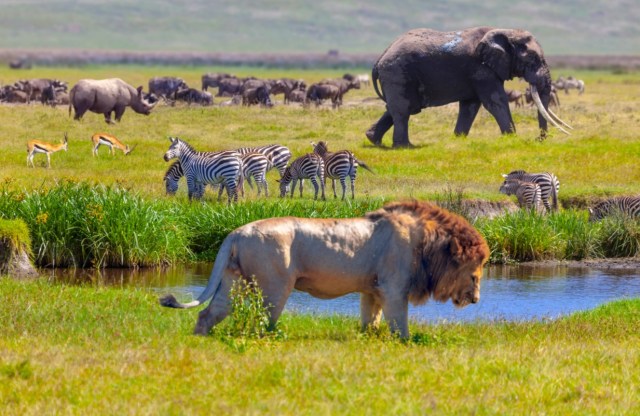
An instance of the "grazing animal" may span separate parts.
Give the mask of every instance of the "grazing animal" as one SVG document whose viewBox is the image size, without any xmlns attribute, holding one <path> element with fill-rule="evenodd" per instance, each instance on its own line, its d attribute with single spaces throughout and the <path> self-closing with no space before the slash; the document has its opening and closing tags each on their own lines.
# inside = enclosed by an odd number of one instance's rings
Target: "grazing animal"
<svg viewBox="0 0 640 416">
<path fill-rule="evenodd" d="M 585 85 L 583 80 L 577 79 L 572 76 L 565 78 L 561 76 L 552 84 L 560 91 L 564 90 L 565 94 L 569 94 L 569 89 L 577 89 L 580 95 L 584 93 L 584 89 Z"/>
<path fill-rule="evenodd" d="M 201 78 L 202 88 L 203 91 L 208 91 L 208 87 L 219 87 L 219 81 L 226 78 L 237 78 L 231 74 L 225 73 L 206 73 L 208 74 L 203 74 Z"/>
<path fill-rule="evenodd" d="M 150 79 L 148 83 L 149 93 L 166 99 L 167 98 L 174 96 L 177 91 L 183 89 L 187 89 L 189 88 L 182 78 L 176 77 L 155 77 Z"/>
<path fill-rule="evenodd" d="M 360 89 L 360 84 L 355 78 L 349 79 L 342 78 L 340 79 L 328 79 L 324 80 L 319 83 L 321 85 L 335 85 L 338 89 L 337 104 L 338 106 L 342 105 L 344 96 L 349 90 L 354 89 Z"/>
<path fill-rule="evenodd" d="M 187 88 L 180 90 L 176 91 L 174 95 L 175 100 L 181 100 L 186 102 L 190 105 L 193 103 L 199 104 L 204 106 L 213 105 L 213 98 L 212 94 L 206 91 L 200 91 L 196 89 L 192 88 Z"/>
<path fill-rule="evenodd" d="M 300 181 L 300 197 L 302 197 L 303 189 L 303 179 L 310 179 L 314 187 L 314 200 L 317 199 L 319 187 L 321 188 L 321 194 L 322 200 L 325 200 L 325 169 L 323 159 L 318 155 L 314 153 L 310 153 L 296 159 L 285 170 L 282 177 L 279 181 L 280 185 L 280 197 L 284 197 L 290 187 L 291 198 L 293 196 L 297 181 Z M 320 183 L 318 186 L 318 180 Z"/>
<path fill-rule="evenodd" d="M 513 179 L 517 179 L 526 182 L 532 182 L 537 183 L 540 187 L 542 202 L 548 212 L 552 211 L 558 211 L 558 197 L 557 197 L 560 187 L 559 179 L 552 173 L 547 172 L 541 173 L 527 173 L 523 170 L 515 170 L 507 174 L 502 175 L 506 180 Z"/>
<path fill-rule="evenodd" d="M 248 153 L 257 152 L 264 154 L 269 158 L 271 164 L 271 168 L 276 168 L 279 172 L 281 178 L 292 155 L 290 150 L 285 146 L 274 144 L 255 147 L 245 147 L 236 149 L 236 151 L 243 155 Z"/>
<path fill-rule="evenodd" d="M 165 185 L 166 195 L 175 195 L 178 189 L 179 181 L 184 175 L 184 172 L 181 165 L 179 160 L 175 160 L 170 166 L 167 170 L 163 178 Z"/>
<path fill-rule="evenodd" d="M 127 145 L 125 145 L 118 139 L 114 136 L 110 134 L 106 133 L 96 133 L 91 137 L 92 145 L 93 143 L 92 149 L 93 157 L 98 156 L 98 148 L 102 145 L 109 147 L 111 155 L 115 155 L 114 147 L 122 151 L 125 156 L 131 153 L 135 149 L 136 145 L 132 148 Z"/>
<path fill-rule="evenodd" d="M 242 179 L 242 164 L 241 155 L 234 151 L 212 152 L 197 152 L 186 142 L 180 138 L 169 137 L 171 144 L 163 159 L 168 161 L 174 158 L 178 158 L 187 180 L 188 194 L 189 199 L 201 199 L 206 184 L 222 184 L 227 191 L 229 205 L 232 199 L 236 202 L 238 198 L 237 187 Z M 219 197 L 223 189 L 221 186 Z"/>
<path fill-rule="evenodd" d="M 306 93 L 305 104 L 307 104 L 310 102 L 314 102 L 316 106 L 320 106 L 325 99 L 330 99 L 332 103 L 332 108 L 337 108 L 340 104 L 340 89 L 336 85 L 328 84 L 313 84 L 307 89 Z"/>
<path fill-rule="evenodd" d="M 231 97 L 235 95 L 241 95 L 241 89 L 243 85 L 243 80 L 236 78 L 224 78 L 219 80 L 218 85 L 218 91 L 216 96 L 220 97 L 223 96 L 227 96 Z"/>
<path fill-rule="evenodd" d="M 511 102 L 515 103 L 515 107 L 522 107 L 523 105 L 524 98 L 523 93 L 517 90 L 511 90 L 505 89 L 509 102 L 510 104 Z"/>
<path fill-rule="evenodd" d="M 306 88 L 305 90 L 301 89 L 297 89 L 290 92 L 288 96 L 288 102 L 295 102 L 304 103 L 306 98 Z"/>
<path fill-rule="evenodd" d="M 50 158 L 51 154 L 61 150 L 68 151 L 68 136 L 65 132 L 63 141 L 59 144 L 54 144 L 47 142 L 39 140 L 29 140 L 27 143 L 27 166 L 32 165 L 30 166 L 35 167 L 33 160 L 36 153 L 45 153 L 47 156 L 47 168 L 50 168 Z"/>
<path fill-rule="evenodd" d="M 589 208 L 589 221 L 594 221 L 602 219 L 607 216 L 611 215 L 620 214 L 630 217 L 640 218 L 640 196 L 625 196 L 621 197 L 614 197 L 599 202 L 592 207 Z"/>
<path fill-rule="evenodd" d="M 191 308 L 199 306 L 211 298 L 209 305 L 200 313 L 194 332 L 204 336 L 230 313 L 229 291 L 237 279 L 254 277 L 262 292 L 265 306 L 269 308 L 271 328 L 275 325 L 293 289 L 306 292 L 317 298 L 330 299 L 354 292 L 360 293 L 361 328 L 378 327 L 383 314 L 391 332 L 405 339 L 409 337 L 408 318 L 408 303 L 423 304 L 431 298 L 442 303 L 450 299 L 457 308 L 479 302 L 483 267 L 489 257 L 489 249 L 482 235 L 463 218 L 429 203 L 414 201 L 391 203 L 362 217 L 344 219 L 272 218 L 253 222 L 236 229 L 225 238 L 218 253 L 208 284 L 195 301 L 180 304 L 170 293 L 159 300 L 162 306 L 177 308 Z"/>
<path fill-rule="evenodd" d="M 136 89 L 122 80 L 117 78 L 100 80 L 82 79 L 70 90 L 69 97 L 69 116 L 73 107 L 75 113 L 74 120 L 80 120 L 87 111 L 89 111 L 100 114 L 104 114 L 105 121 L 109 124 L 114 124 L 111 118 L 111 114 L 115 112 L 115 120 L 119 122 L 124 114 L 126 107 L 130 106 L 134 111 L 141 114 L 148 115 L 158 102 L 154 94 L 142 94 L 142 85 Z"/>
<path fill-rule="evenodd" d="M 536 183 L 532 182 L 526 182 L 516 179 L 508 179 L 504 181 L 499 190 L 500 193 L 508 195 L 516 195 L 518 201 L 518 205 L 522 208 L 539 212 L 542 207 L 541 192 L 540 186 Z"/>
<path fill-rule="evenodd" d="M 336 152 L 328 152 L 327 142 L 321 141 L 316 144 L 312 142 L 313 150 L 318 155 L 323 158 L 325 166 L 325 178 L 330 178 L 332 182 L 332 189 L 334 194 L 334 198 L 337 198 L 335 186 L 335 180 L 339 178 L 342 189 L 342 200 L 345 200 L 346 186 L 346 178 L 350 177 L 352 200 L 355 196 L 355 182 L 357 174 L 357 168 L 360 166 L 373 173 L 369 167 L 364 163 L 356 159 L 353 153 L 347 150 L 343 150 Z"/>
<path fill-rule="evenodd" d="M 272 107 L 273 103 L 270 97 L 269 90 L 267 86 L 264 85 L 254 88 L 245 89 L 242 93 L 242 105 L 247 106 L 255 105 L 259 104 L 268 107 Z"/>
<path fill-rule="evenodd" d="M 262 187 L 264 188 L 265 194 L 268 198 L 268 185 L 266 179 L 266 173 L 272 166 L 270 160 L 264 153 L 257 152 L 248 153 L 242 154 L 242 163 L 243 161 L 242 175 L 252 189 L 253 189 L 251 178 L 255 180 L 257 186 L 258 196 L 260 196 Z M 242 185 L 241 190 L 242 195 L 244 198 L 244 188 Z"/>
<path fill-rule="evenodd" d="M 243 167 L 246 165 L 244 159 L 246 155 L 253 153 L 259 153 L 263 155 L 267 158 L 267 171 L 275 167 L 279 172 L 281 177 L 284 172 L 291 157 L 291 151 L 285 146 L 274 144 L 256 147 L 245 147 L 234 150 L 239 153 L 243 160 Z M 163 177 L 167 194 L 172 195 L 177 192 L 179 180 L 185 175 L 179 161 L 177 161 L 172 164 Z M 251 168 L 243 168 L 243 176 L 247 178 L 250 186 L 252 186 L 250 176 L 244 174 L 246 172 L 259 169 L 256 167 Z M 196 194 L 204 190 L 200 189 Z M 218 154 L 214 152 L 209 154 Z M 265 191 L 267 186 L 265 182 Z"/>
</svg>

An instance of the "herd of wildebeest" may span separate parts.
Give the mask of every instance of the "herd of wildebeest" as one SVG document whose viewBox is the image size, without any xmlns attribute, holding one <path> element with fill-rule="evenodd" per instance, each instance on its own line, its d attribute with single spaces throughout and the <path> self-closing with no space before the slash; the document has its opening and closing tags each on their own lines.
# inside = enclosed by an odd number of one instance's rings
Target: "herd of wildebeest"
<svg viewBox="0 0 640 416">
<path fill-rule="evenodd" d="M 154 77 L 149 80 L 147 93 L 142 93 L 142 86 L 136 89 L 120 79 L 94 80 L 81 80 L 69 91 L 67 81 L 42 78 L 20 80 L 0 88 L 0 103 L 21 103 L 40 102 L 45 105 L 67 105 L 75 110 L 75 118 L 80 119 L 86 111 L 102 113 L 109 124 L 112 112 L 118 122 L 127 106 L 139 113 L 147 114 L 161 101 L 173 106 L 177 102 L 206 106 L 214 104 L 214 96 L 209 89 L 218 88 L 215 97 L 223 98 L 217 105 L 274 106 L 274 96 L 282 94 L 284 104 L 296 103 L 320 105 L 329 99 L 333 108 L 339 108 L 347 91 L 371 83 L 368 74 L 345 74 L 342 78 L 328 79 L 309 85 L 302 79 L 283 78 L 275 79 L 242 78 L 226 73 L 207 73 L 201 76 L 201 89 L 192 88 L 180 77 Z M 274 168 L 280 172 L 280 196 L 290 191 L 292 196 L 298 180 L 302 197 L 303 179 L 308 179 L 313 183 L 316 199 L 319 189 L 324 200 L 324 178 L 331 179 L 335 197 L 335 180 L 340 180 L 342 187 L 342 200 L 345 196 L 347 178 L 351 180 L 351 196 L 354 197 L 354 185 L 358 165 L 372 171 L 349 150 L 329 152 L 325 141 L 313 145 L 314 151 L 298 158 L 288 165 L 291 153 L 285 146 L 273 145 L 235 149 L 221 152 L 197 152 L 182 140 L 172 139 L 172 149 L 177 142 L 184 143 L 189 155 L 174 155 L 178 160 L 171 165 L 164 176 L 167 194 L 174 194 L 182 177 L 186 177 L 189 198 L 201 198 L 206 184 L 220 185 L 219 194 L 226 188 L 229 201 L 237 200 L 238 190 L 244 195 L 244 178 L 252 186 L 251 179 L 268 195 L 268 188 L 265 176 L 268 170 Z M 504 175 L 505 179 L 500 189 L 501 194 L 516 195 L 519 207 L 548 213 L 558 209 L 559 180 L 552 172 L 528 173 L 524 171 L 514 171 Z M 640 216 L 640 198 L 620 197 L 603 201 L 591 209 L 591 218 L 598 219 L 615 209 Z M 60 144 L 54 144 L 32 139 L 27 144 L 27 164 L 33 166 L 33 156 L 38 153 L 46 154 L 49 167 L 51 153 L 68 148 L 66 136 Z M 92 138 L 94 157 L 101 145 L 107 146 L 112 154 L 115 148 L 128 155 L 133 149 L 119 141 L 115 136 L 105 133 L 95 133 Z M 584 91 L 584 82 L 572 77 L 560 78 L 552 84 L 551 104 L 560 106 L 557 91 L 576 89 L 581 95 Z M 509 99 L 516 107 L 532 103 L 530 91 L 506 90 Z"/>
</svg>

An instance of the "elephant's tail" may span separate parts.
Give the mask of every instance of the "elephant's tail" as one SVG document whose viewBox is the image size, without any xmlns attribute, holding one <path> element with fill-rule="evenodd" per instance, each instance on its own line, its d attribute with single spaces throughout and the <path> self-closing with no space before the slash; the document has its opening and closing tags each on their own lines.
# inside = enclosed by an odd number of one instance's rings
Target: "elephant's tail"
<svg viewBox="0 0 640 416">
<path fill-rule="evenodd" d="M 74 101 L 74 96 L 75 88 L 72 88 L 69 92 L 69 100 L 68 111 L 69 117 L 71 117 L 72 105 L 72 104 Z"/>
<path fill-rule="evenodd" d="M 209 299 L 214 297 L 218 291 L 222 280 L 223 275 L 226 269 L 230 267 L 232 268 L 237 267 L 237 253 L 235 239 L 235 234 L 231 233 L 224 241 L 218 253 L 208 282 L 203 292 L 199 295 L 197 299 L 188 303 L 180 303 L 171 293 L 159 299 L 162 306 L 183 309 L 187 309 L 199 306 Z"/>
<path fill-rule="evenodd" d="M 379 76 L 377 65 L 377 62 L 375 63 L 372 69 L 372 83 L 374 87 L 374 89 L 376 93 L 382 100 L 386 102 L 386 98 L 385 98 L 383 93 L 380 90 L 378 86 Z"/>
</svg>

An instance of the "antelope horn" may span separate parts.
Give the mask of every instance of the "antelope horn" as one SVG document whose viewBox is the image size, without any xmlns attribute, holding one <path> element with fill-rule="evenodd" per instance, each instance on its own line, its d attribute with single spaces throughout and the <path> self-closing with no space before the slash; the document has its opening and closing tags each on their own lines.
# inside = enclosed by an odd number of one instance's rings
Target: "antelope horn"
<svg viewBox="0 0 640 416">
<path fill-rule="evenodd" d="M 130 148 L 130 149 L 127 154 L 130 154 L 137 146 L 137 144 L 136 144 L 134 145 Z"/>
<path fill-rule="evenodd" d="M 531 94 L 534 101 L 539 111 L 545 119 L 565 134 L 570 135 L 570 133 L 561 127 L 549 114 L 542 103 L 536 88 L 534 85 L 531 85 Z"/>
</svg>

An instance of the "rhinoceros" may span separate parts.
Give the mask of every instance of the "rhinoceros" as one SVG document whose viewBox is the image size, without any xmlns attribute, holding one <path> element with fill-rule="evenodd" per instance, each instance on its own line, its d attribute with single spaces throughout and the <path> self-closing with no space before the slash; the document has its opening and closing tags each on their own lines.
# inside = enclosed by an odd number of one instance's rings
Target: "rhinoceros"
<svg viewBox="0 0 640 416">
<path fill-rule="evenodd" d="M 69 94 L 69 115 L 71 115 L 71 110 L 72 106 L 75 112 L 74 120 L 80 120 L 86 111 L 103 114 L 107 123 L 114 124 L 111 118 L 111 113 L 115 111 L 115 120 L 119 122 L 127 106 L 129 106 L 136 112 L 148 116 L 159 100 L 152 94 L 143 94 L 141 85 L 137 89 L 118 78 L 111 78 L 102 80 L 84 79 L 80 80 L 71 90 Z"/>
</svg>

